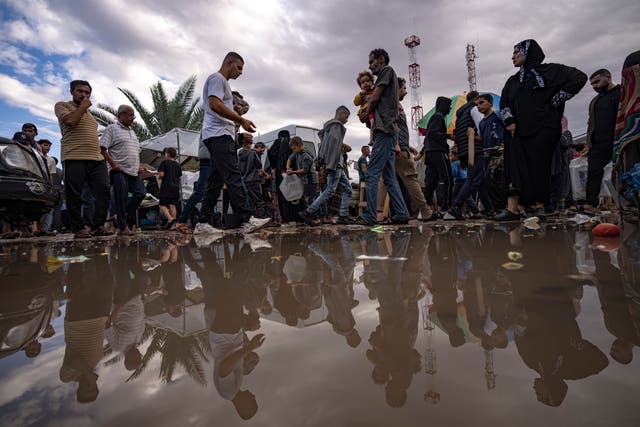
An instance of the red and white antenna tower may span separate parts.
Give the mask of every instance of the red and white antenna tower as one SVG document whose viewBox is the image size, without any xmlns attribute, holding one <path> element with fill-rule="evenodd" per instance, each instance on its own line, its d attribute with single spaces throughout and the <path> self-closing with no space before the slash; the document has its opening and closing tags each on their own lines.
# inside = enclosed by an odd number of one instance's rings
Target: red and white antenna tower
<svg viewBox="0 0 640 427">
<path fill-rule="evenodd" d="M 418 129 L 417 124 L 423 116 L 423 109 L 421 103 L 421 98 L 419 93 L 419 89 L 421 85 L 421 79 L 420 66 L 417 61 L 416 47 L 420 45 L 421 41 L 419 37 L 415 35 L 412 35 L 404 39 L 404 43 L 409 50 L 409 86 L 411 89 L 411 100 L 412 104 L 411 111 L 411 125 L 414 130 Z"/>
</svg>

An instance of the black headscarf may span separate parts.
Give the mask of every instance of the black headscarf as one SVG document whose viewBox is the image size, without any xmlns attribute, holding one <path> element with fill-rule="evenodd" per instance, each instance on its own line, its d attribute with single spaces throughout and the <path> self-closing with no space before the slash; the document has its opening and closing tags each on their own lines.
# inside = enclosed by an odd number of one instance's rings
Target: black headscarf
<svg viewBox="0 0 640 427">
<path fill-rule="evenodd" d="M 451 99 L 443 96 L 439 96 L 436 101 L 435 108 L 436 112 L 440 113 L 446 117 L 449 113 L 451 106 Z"/>
<path fill-rule="evenodd" d="M 536 79 L 538 87 L 543 88 L 545 87 L 545 82 L 543 78 L 536 68 L 541 65 L 545 57 L 544 52 L 536 41 L 532 39 L 527 39 L 515 45 L 514 48 L 518 49 L 526 60 L 520 68 L 519 77 L 520 84 L 523 82 L 528 73 L 531 73 Z"/>
</svg>

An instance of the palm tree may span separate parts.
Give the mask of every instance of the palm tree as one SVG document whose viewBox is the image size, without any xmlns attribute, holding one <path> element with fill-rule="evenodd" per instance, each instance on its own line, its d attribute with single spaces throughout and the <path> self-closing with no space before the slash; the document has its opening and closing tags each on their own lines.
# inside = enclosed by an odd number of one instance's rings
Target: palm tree
<svg viewBox="0 0 640 427">
<path fill-rule="evenodd" d="M 207 384 L 207 378 L 203 364 L 207 363 L 212 352 L 207 331 L 185 336 L 181 336 L 171 331 L 153 326 L 146 325 L 143 342 L 151 337 L 151 342 L 142 358 L 141 364 L 126 381 L 130 381 L 139 377 L 146 369 L 151 361 L 156 355 L 161 354 L 160 368 L 158 376 L 165 384 L 172 382 L 176 366 L 181 366 L 196 383 L 203 386 Z"/>
<path fill-rule="evenodd" d="M 159 81 L 150 87 L 153 104 L 153 110 L 149 110 L 141 103 L 136 95 L 128 89 L 118 88 L 127 98 L 143 123 L 135 122 L 132 127 L 139 140 L 143 141 L 157 135 L 165 133 L 176 127 L 189 130 L 200 130 L 204 116 L 204 109 L 199 105 L 200 101 L 199 97 L 194 98 L 194 93 L 196 82 L 196 75 L 188 78 L 178 89 L 173 98 L 169 99 L 161 81 Z M 114 122 L 117 115 L 117 109 L 105 104 L 99 103 L 98 108 L 103 111 L 93 110 L 92 113 L 101 125 L 106 126 Z"/>
</svg>

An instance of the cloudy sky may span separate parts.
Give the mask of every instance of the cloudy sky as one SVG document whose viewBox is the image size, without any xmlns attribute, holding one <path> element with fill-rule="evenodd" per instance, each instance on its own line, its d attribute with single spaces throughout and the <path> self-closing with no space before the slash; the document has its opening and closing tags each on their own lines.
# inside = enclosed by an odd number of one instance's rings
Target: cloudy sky
<svg viewBox="0 0 640 427">
<path fill-rule="evenodd" d="M 103 102 L 116 106 L 127 101 L 117 88 L 129 88 L 150 107 L 149 86 L 160 79 L 171 92 L 190 75 L 198 76 L 198 94 L 207 75 L 217 70 L 224 53 L 233 49 L 245 57 L 245 74 L 231 85 L 243 93 L 252 105 L 248 116 L 263 133 L 291 123 L 320 127 L 340 103 L 350 105 L 357 90 L 355 75 L 367 67 L 368 52 L 377 46 L 386 49 L 399 76 L 407 75 L 408 53 L 402 42 L 407 35 L 416 34 L 423 40 L 417 51 L 423 75 L 420 95 L 427 112 L 438 95 L 455 95 L 467 89 L 467 72 L 464 57 L 466 43 L 474 43 L 478 50 L 477 70 L 479 90 L 499 93 L 507 77 L 514 72 L 510 59 L 513 44 L 525 38 L 536 38 L 546 52 L 546 62 L 558 62 L 578 67 L 588 74 L 601 67 L 610 69 L 618 82 L 624 56 L 640 47 L 640 5 L 637 0 L 544 2 L 491 0 L 476 1 L 397 0 L 393 1 L 367 0 L 307 2 L 288 0 L 195 0 L 178 2 L 174 0 L 0 0 L 0 135 L 11 136 L 23 122 L 35 122 L 40 129 L 40 137 L 54 140 L 54 153 L 59 152 L 59 129 L 52 110 L 55 101 L 69 99 L 68 82 L 73 79 L 87 79 L 93 84 L 93 103 Z M 566 106 L 573 135 L 585 132 L 588 101 L 595 94 L 588 86 Z M 357 148 L 367 141 L 367 130 L 355 119 L 355 106 L 346 139 Z M 412 107 L 408 96 L 404 108 Z"/>
</svg>

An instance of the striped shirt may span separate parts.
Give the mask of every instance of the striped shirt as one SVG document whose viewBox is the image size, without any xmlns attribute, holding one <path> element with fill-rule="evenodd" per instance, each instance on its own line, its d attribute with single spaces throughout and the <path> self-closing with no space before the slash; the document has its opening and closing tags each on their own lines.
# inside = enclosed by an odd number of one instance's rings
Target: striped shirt
<svg viewBox="0 0 640 427">
<path fill-rule="evenodd" d="M 131 176 L 137 176 L 139 171 L 140 161 L 139 155 L 140 149 L 138 138 L 133 130 L 124 126 L 119 121 L 106 127 L 100 140 L 100 146 L 106 149 L 115 162 L 119 165 L 124 173 Z"/>
<path fill-rule="evenodd" d="M 62 135 L 61 144 L 61 158 L 63 162 L 67 160 L 88 160 L 103 161 L 104 159 L 100 151 L 98 136 L 98 123 L 90 112 L 86 111 L 82 117 L 76 125 L 72 127 L 64 123 L 63 118 L 77 109 L 78 107 L 73 101 L 64 101 L 56 103 L 54 109 L 58 120 Z"/>
</svg>

